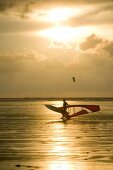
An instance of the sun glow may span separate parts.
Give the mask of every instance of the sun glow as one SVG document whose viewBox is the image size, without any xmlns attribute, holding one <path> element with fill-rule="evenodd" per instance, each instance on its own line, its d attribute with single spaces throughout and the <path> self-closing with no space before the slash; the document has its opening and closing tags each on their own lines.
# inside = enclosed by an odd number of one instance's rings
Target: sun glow
<svg viewBox="0 0 113 170">
<path fill-rule="evenodd" d="M 39 27 L 39 31 L 33 33 L 38 36 L 42 36 L 56 42 L 62 43 L 66 42 L 66 43 L 70 42 L 74 40 L 74 41 L 79 40 L 80 40 L 82 36 L 82 39 L 84 35 L 86 36 L 88 32 L 89 35 L 89 29 L 86 28 L 86 26 L 75 26 L 74 28 L 73 23 L 71 27 L 70 22 L 71 24 L 74 19 L 74 22 L 76 22 L 74 18 L 75 17 L 80 16 L 83 11 L 83 9 L 79 8 L 81 7 L 77 7 L 73 6 L 75 7 L 63 7 L 55 8 L 41 9 L 34 11 L 33 12 L 31 18 L 37 22 L 41 23 L 42 25 L 42 27 L 44 23 L 46 25 L 40 29 Z M 86 7 L 84 7 L 84 11 L 85 9 L 86 11 Z"/>
<path fill-rule="evenodd" d="M 73 29 L 68 27 L 60 26 L 59 27 L 55 27 L 42 31 L 41 30 L 41 35 L 42 35 L 49 38 L 53 40 L 60 41 L 66 41 L 72 38 L 73 36 Z"/>
<path fill-rule="evenodd" d="M 49 29 L 43 30 L 37 33 L 37 34 L 41 36 L 46 37 L 49 39 L 60 42 L 65 42 L 63 41 L 68 42 L 70 42 L 71 41 L 80 39 L 82 36 L 86 35 L 89 29 L 86 27 L 80 27 L 76 28 L 63 26 L 55 26 L 57 27 L 53 27 Z"/>
<path fill-rule="evenodd" d="M 88 26 L 78 26 L 80 27 L 75 26 L 75 27 L 70 25 L 71 18 L 75 17 L 81 15 L 81 14 L 83 11 L 84 10 L 78 7 L 59 7 L 61 8 L 56 8 L 42 9 L 37 12 L 38 11 L 34 11 L 32 15 L 32 19 L 36 19 L 34 20 L 41 23 L 48 24 L 45 28 L 49 27 L 47 28 L 49 29 L 44 29 L 44 27 L 38 31 L 33 33 L 38 36 L 42 36 L 56 42 L 62 43 L 66 42 L 66 43 L 78 40 L 78 41 L 82 38 L 87 36 L 92 30 L 91 25 L 90 28 L 90 32 Z M 87 9 L 85 8 L 84 8 L 85 10 Z"/>
<path fill-rule="evenodd" d="M 53 23 L 64 21 L 68 19 L 69 18 L 74 15 L 74 12 L 75 10 L 71 8 L 57 8 L 49 10 L 43 18 L 45 20 L 51 22 L 55 22 Z"/>
<path fill-rule="evenodd" d="M 66 21 L 72 17 L 73 17 L 80 14 L 82 12 L 80 8 L 68 7 L 61 7 L 57 8 L 43 9 L 33 11 L 32 15 L 31 13 L 29 17 L 33 19 L 32 20 L 51 23 L 57 24 L 60 24 L 65 21 Z"/>
<path fill-rule="evenodd" d="M 71 170 L 72 169 L 71 166 L 70 162 L 66 161 L 53 161 L 52 165 L 51 163 L 49 169 L 52 170 Z"/>
</svg>

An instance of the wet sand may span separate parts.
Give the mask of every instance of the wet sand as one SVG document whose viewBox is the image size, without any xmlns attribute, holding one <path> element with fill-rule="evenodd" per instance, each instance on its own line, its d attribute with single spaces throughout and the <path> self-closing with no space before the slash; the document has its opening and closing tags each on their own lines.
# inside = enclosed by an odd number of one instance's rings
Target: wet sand
<svg viewBox="0 0 113 170">
<path fill-rule="evenodd" d="M 100 170 L 98 169 L 107 170 L 111 170 L 113 166 L 113 101 L 107 102 L 98 102 L 101 106 L 101 111 L 98 113 L 93 113 L 74 118 L 66 122 L 64 122 L 60 119 L 61 115 L 48 110 L 44 105 L 45 103 L 48 104 L 52 103 L 53 104 L 61 105 L 63 103 L 54 101 L 48 102 L 49 101 L 39 102 L 34 102 L 1 102 L 0 105 L 0 166 L 0 170 L 37 170 L 35 169 L 44 170 L 76 170 Z M 97 102 L 89 101 L 84 103 L 83 101 L 78 101 L 79 104 L 97 104 Z"/>
</svg>

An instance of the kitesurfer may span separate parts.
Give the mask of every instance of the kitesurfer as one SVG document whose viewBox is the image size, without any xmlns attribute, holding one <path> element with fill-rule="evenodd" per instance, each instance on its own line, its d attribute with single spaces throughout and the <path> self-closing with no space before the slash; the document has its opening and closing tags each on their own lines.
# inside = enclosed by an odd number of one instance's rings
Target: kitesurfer
<svg viewBox="0 0 113 170">
<path fill-rule="evenodd" d="M 75 82 L 75 77 L 72 77 L 73 82 Z"/>
</svg>

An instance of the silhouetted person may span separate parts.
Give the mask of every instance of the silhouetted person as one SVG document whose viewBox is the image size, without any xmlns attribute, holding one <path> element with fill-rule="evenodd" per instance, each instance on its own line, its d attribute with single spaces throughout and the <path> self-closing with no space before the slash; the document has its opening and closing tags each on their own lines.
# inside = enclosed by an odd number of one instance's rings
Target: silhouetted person
<svg viewBox="0 0 113 170">
<path fill-rule="evenodd" d="M 62 119 L 65 118 L 69 119 L 69 113 L 67 112 L 67 108 L 68 104 L 65 100 L 64 98 L 63 101 L 63 111 L 62 115 L 63 113 Z"/>
</svg>

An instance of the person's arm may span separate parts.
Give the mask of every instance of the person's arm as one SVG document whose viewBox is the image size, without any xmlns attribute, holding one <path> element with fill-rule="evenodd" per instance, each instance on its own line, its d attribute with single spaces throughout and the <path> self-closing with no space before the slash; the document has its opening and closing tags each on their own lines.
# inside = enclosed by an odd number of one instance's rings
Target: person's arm
<svg viewBox="0 0 113 170">
<path fill-rule="evenodd" d="M 69 105 L 66 101 L 66 105 L 69 106 Z"/>
</svg>

